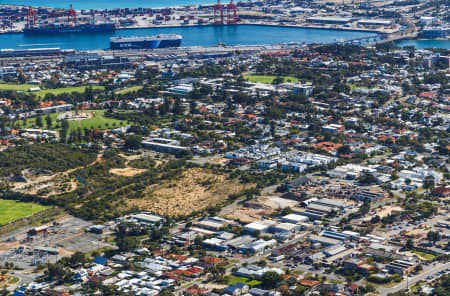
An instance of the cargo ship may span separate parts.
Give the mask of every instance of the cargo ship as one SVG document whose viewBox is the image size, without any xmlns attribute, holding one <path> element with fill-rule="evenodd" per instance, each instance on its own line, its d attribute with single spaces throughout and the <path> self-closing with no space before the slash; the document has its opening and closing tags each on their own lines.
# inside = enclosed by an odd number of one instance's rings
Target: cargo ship
<svg viewBox="0 0 450 296">
<path fill-rule="evenodd" d="M 153 36 L 129 37 L 114 37 L 110 38 L 110 48 L 113 50 L 136 49 L 151 49 L 173 47 L 179 47 L 181 44 L 182 36 L 174 34 L 162 34 Z"/>
<path fill-rule="evenodd" d="M 28 7 L 27 22 L 23 31 L 25 35 L 26 34 L 44 34 L 67 33 L 80 33 L 103 32 L 114 32 L 116 28 L 115 24 L 111 22 L 102 20 L 101 22 L 96 22 L 95 18 L 95 14 L 92 14 L 91 22 L 77 22 L 77 13 L 72 7 L 70 4 L 70 8 L 67 12 L 67 22 L 60 22 L 56 19 L 51 22 L 47 21 L 44 23 L 38 23 L 36 11 L 34 11 L 33 7 Z"/>
<path fill-rule="evenodd" d="M 68 24 L 40 24 L 32 26 L 27 26 L 23 29 L 24 34 L 43 34 L 66 33 L 80 33 L 103 32 L 114 32 L 116 28 L 114 23 L 100 23 L 96 24 L 88 23 L 83 23 L 74 25 Z"/>
</svg>

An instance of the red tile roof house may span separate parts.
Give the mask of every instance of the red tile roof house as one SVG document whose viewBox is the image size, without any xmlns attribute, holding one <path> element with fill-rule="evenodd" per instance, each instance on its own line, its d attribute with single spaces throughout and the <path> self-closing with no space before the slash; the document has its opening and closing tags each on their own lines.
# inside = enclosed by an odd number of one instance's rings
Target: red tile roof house
<svg viewBox="0 0 450 296">
<path fill-rule="evenodd" d="M 432 99 L 435 97 L 436 97 L 437 94 L 434 92 L 423 92 L 419 94 L 419 97 L 423 98 Z"/>
<path fill-rule="evenodd" d="M 450 187 L 443 186 L 439 186 L 439 187 L 434 188 L 431 192 L 432 195 L 442 197 L 450 197 Z"/>
<path fill-rule="evenodd" d="M 306 287 L 313 287 L 321 283 L 319 281 L 313 280 L 302 279 L 298 281 L 299 284 Z"/>
<path fill-rule="evenodd" d="M 204 269 L 200 267 L 190 267 L 190 268 L 186 270 L 190 272 L 191 272 L 193 276 L 197 277 L 201 275 L 203 273 Z"/>
<path fill-rule="evenodd" d="M 213 257 L 211 256 L 205 256 L 200 259 L 204 262 L 204 263 L 214 265 L 218 264 L 222 262 L 222 259 Z"/>
<path fill-rule="evenodd" d="M 189 288 L 185 290 L 185 295 L 202 295 L 206 294 L 209 290 L 200 288 Z"/>
</svg>

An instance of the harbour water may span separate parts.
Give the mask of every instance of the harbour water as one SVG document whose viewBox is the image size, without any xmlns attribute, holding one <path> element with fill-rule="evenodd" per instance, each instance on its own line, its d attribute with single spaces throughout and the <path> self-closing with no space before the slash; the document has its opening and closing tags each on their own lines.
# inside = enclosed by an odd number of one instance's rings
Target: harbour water
<svg viewBox="0 0 450 296">
<path fill-rule="evenodd" d="M 422 40 L 418 39 L 420 40 L 405 40 L 397 42 L 397 45 L 402 47 L 405 46 L 413 46 L 417 49 L 434 48 L 439 48 L 450 49 L 450 40 Z"/>
<path fill-rule="evenodd" d="M 169 7 L 191 5 L 216 3 L 216 0 L 129 0 L 125 1 L 119 0 L 97 0 L 93 1 L 87 0 L 0 0 L 0 4 L 11 4 L 31 6 L 49 7 L 68 8 L 71 3 L 74 9 L 80 10 L 83 9 L 96 9 L 100 10 L 118 8 L 137 8 L 141 7 L 146 8 L 154 8 Z"/>
<path fill-rule="evenodd" d="M 239 25 L 235 26 L 202 26 L 163 28 L 135 29 L 117 30 L 116 32 L 104 33 L 79 33 L 36 35 L 12 34 L 0 34 L 0 48 L 22 49 L 29 48 L 57 47 L 66 49 L 87 50 L 104 49 L 109 48 L 109 38 L 115 36 L 140 36 L 173 33 L 183 35 L 182 46 L 212 46 L 221 43 L 228 45 L 246 45 L 279 44 L 291 42 L 324 43 L 329 43 L 370 36 L 375 36 L 375 33 L 366 32 L 301 28 L 267 26 L 253 25 Z"/>
</svg>

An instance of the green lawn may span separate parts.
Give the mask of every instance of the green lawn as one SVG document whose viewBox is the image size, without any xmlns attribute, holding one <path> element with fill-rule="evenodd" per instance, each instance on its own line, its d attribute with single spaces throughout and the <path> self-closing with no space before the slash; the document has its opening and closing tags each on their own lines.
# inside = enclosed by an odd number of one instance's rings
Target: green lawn
<svg viewBox="0 0 450 296">
<path fill-rule="evenodd" d="M 424 260 L 429 261 L 433 260 L 437 257 L 436 256 L 430 253 L 423 252 L 418 250 L 411 250 L 412 253 L 416 254 Z"/>
<path fill-rule="evenodd" d="M 116 94 L 126 94 L 128 93 L 137 91 L 142 89 L 144 87 L 142 86 L 134 86 L 132 87 L 127 88 L 117 91 L 116 90 Z"/>
<path fill-rule="evenodd" d="M 249 280 L 248 278 L 244 277 L 240 277 L 232 275 L 229 275 L 225 278 L 227 278 L 227 284 L 229 285 L 233 285 L 237 283 L 240 283 L 245 284 L 251 287 L 257 286 L 261 284 L 261 282 L 256 280 Z"/>
<path fill-rule="evenodd" d="M 88 110 L 80 112 L 87 112 L 92 114 L 92 118 L 81 120 L 80 122 L 71 120 L 69 123 L 69 128 L 72 130 L 76 130 L 80 125 L 83 130 L 85 128 L 89 129 L 91 128 L 109 129 L 126 125 L 128 122 L 115 119 L 109 118 L 104 117 L 105 110 Z M 45 129 L 58 130 L 60 129 L 60 125 L 56 117 L 62 113 L 51 113 L 50 116 L 52 120 L 52 126 L 47 128 L 46 121 L 46 115 L 42 116 L 44 127 Z M 19 121 L 20 127 L 23 128 L 37 128 L 36 123 L 36 118 L 31 118 L 27 120 L 25 127 L 23 125 L 23 121 Z"/>
<path fill-rule="evenodd" d="M 46 94 L 50 93 L 55 95 L 59 95 L 65 93 L 69 93 L 76 92 L 80 93 L 84 92 L 87 87 L 90 87 L 88 86 L 80 86 L 76 87 L 68 87 L 53 89 L 46 89 L 35 92 L 32 92 L 39 98 L 43 98 Z M 23 91 L 27 91 L 31 88 L 35 87 L 39 87 L 37 85 L 21 84 L 0 84 L 0 90 L 6 90 Z M 95 85 L 91 87 L 94 90 L 104 90 L 104 86 L 95 86 Z"/>
<path fill-rule="evenodd" d="M 247 75 L 249 76 L 244 76 L 244 79 L 249 81 L 251 82 L 258 83 L 272 84 L 273 80 L 278 77 L 277 76 L 263 75 Z M 284 82 L 292 82 L 294 83 L 299 81 L 299 79 L 295 77 L 289 76 L 283 76 Z"/>
<path fill-rule="evenodd" d="M 411 289 L 409 290 L 414 291 L 418 288 L 422 286 L 422 283 L 417 283 L 409 288 Z"/>
<path fill-rule="evenodd" d="M 44 98 L 46 94 L 52 94 L 56 96 L 65 93 L 73 93 L 71 92 L 83 93 L 88 86 L 80 86 L 76 87 L 68 87 L 53 89 L 47 89 L 35 92 L 36 96 L 40 98 Z M 95 86 L 95 85 L 91 87 L 94 90 L 104 90 L 104 86 Z"/>
<path fill-rule="evenodd" d="M 6 84 L 2 83 L 4 84 L 0 84 L 0 90 L 6 90 L 23 91 L 27 91 L 31 88 L 33 87 L 37 87 L 36 85 L 24 84 Z"/>
<path fill-rule="evenodd" d="M 18 201 L 10 200 L 6 200 L 0 199 L 0 225 L 8 223 L 16 220 L 42 211 L 48 207 L 33 203 L 27 203 Z"/>
</svg>

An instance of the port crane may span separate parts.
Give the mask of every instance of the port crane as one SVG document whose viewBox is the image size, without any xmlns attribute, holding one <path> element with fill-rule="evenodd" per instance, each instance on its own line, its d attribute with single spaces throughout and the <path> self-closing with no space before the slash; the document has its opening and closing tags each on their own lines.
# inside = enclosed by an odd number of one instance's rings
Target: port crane
<svg viewBox="0 0 450 296">
<path fill-rule="evenodd" d="M 233 0 L 231 0 L 231 1 L 227 6 L 227 23 L 229 24 L 233 24 L 237 23 L 238 19 L 237 14 L 237 8 L 236 4 L 233 3 Z"/>
<path fill-rule="evenodd" d="M 34 7 L 29 6 L 28 8 L 27 17 L 27 22 L 28 26 L 31 26 L 36 24 L 36 13 L 33 8 Z"/>
<path fill-rule="evenodd" d="M 223 5 L 220 2 L 220 0 L 217 0 L 217 4 L 215 4 L 213 8 L 214 8 L 214 24 L 220 24 L 220 25 L 224 24 L 224 14 L 223 16 L 224 9 Z M 218 18 L 220 15 L 220 21 Z"/>
<path fill-rule="evenodd" d="M 70 9 L 68 11 L 68 23 L 73 22 L 74 25 L 76 25 L 77 19 L 76 12 L 73 8 L 71 3 L 70 5 Z"/>
<path fill-rule="evenodd" d="M 221 0 L 217 0 L 217 4 L 215 4 L 213 8 L 214 10 L 214 24 L 218 25 L 222 25 L 225 24 L 224 17 L 224 13 L 226 9 L 226 24 L 233 24 L 237 23 L 238 19 L 237 14 L 237 7 L 233 0 L 228 4 L 226 5 L 222 5 L 220 1 Z"/>
</svg>

